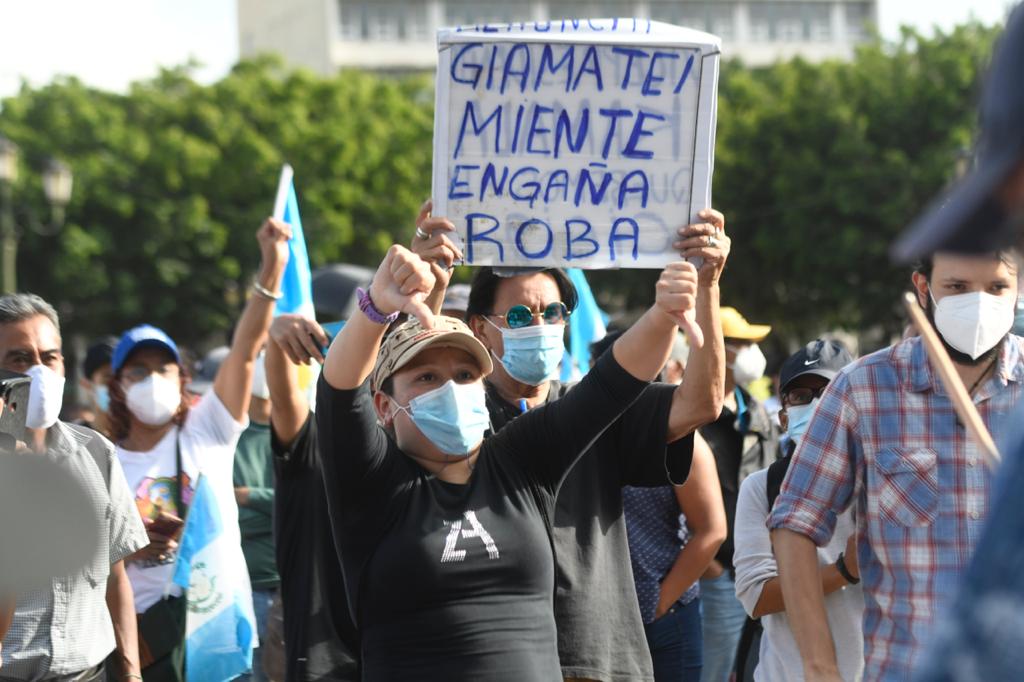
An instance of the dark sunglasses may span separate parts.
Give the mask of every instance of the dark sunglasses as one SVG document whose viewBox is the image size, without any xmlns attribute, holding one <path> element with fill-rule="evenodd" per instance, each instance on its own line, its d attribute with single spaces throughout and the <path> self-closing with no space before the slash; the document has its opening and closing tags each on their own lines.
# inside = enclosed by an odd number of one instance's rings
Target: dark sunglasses
<svg viewBox="0 0 1024 682">
<path fill-rule="evenodd" d="M 819 388 L 815 389 L 803 387 L 791 389 L 782 395 L 782 401 L 785 406 L 801 406 L 810 404 L 815 398 L 819 398 L 828 386 Z"/>
<path fill-rule="evenodd" d="M 488 313 L 489 316 L 502 317 L 509 328 L 513 329 L 526 327 L 532 324 L 535 317 L 542 317 L 546 324 L 555 324 L 565 322 L 568 318 L 570 313 L 563 302 L 552 302 L 546 306 L 542 313 L 534 313 L 527 305 L 519 304 L 510 307 L 506 313 Z"/>
</svg>

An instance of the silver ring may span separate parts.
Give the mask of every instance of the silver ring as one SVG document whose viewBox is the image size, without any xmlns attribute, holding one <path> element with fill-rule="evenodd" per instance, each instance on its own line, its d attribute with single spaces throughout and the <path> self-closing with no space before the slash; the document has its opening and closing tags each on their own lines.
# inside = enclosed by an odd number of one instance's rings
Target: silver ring
<svg viewBox="0 0 1024 682">
<path fill-rule="evenodd" d="M 430 234 L 424 231 L 418 226 L 416 228 L 416 236 L 420 238 L 425 240 L 430 239 Z"/>
<path fill-rule="evenodd" d="M 708 240 L 707 245 L 710 248 L 714 248 L 718 246 L 718 241 L 715 237 L 711 236 L 708 236 Z"/>
</svg>

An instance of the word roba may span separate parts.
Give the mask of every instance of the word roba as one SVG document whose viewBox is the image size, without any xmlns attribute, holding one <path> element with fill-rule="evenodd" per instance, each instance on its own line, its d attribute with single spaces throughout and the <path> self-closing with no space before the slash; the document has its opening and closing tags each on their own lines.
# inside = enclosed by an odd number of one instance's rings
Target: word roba
<svg viewBox="0 0 1024 682">
<path fill-rule="evenodd" d="M 637 261 L 640 255 L 641 229 L 636 219 L 627 216 L 613 218 L 606 237 L 596 233 L 589 220 L 582 218 L 571 218 L 554 225 L 538 218 L 532 218 L 503 225 L 497 217 L 480 211 L 465 215 L 465 254 L 469 265 L 478 260 L 492 259 L 497 263 L 531 261 L 550 261 L 554 257 L 568 262 L 594 258 L 609 263 L 621 261 L 623 265 Z M 514 249 L 515 253 L 506 253 L 506 249 Z"/>
</svg>

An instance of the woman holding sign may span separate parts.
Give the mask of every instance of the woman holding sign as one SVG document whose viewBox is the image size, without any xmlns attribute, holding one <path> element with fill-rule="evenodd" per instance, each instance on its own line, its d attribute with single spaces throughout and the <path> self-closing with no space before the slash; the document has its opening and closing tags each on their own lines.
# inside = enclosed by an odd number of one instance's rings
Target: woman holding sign
<svg viewBox="0 0 1024 682">
<path fill-rule="evenodd" d="M 731 246 L 722 213 L 709 209 L 699 213 L 700 222 L 681 227 L 674 247 L 682 257 L 700 259 L 696 311 L 707 338 L 702 347 L 694 346 L 683 385 L 660 383 L 648 387 L 613 426 L 604 431 L 561 483 L 553 521 L 556 564 L 555 609 L 559 656 L 564 678 L 597 680 L 652 679 L 655 671 L 634 586 L 623 505 L 622 486 L 647 488 L 684 484 L 691 469 L 693 439 L 686 437 L 701 425 L 714 421 L 721 410 L 725 367 L 724 345 L 718 320 L 719 280 Z M 482 267 L 475 272 L 466 319 L 479 340 L 489 351 L 496 367 L 484 382 L 493 433 L 530 411 L 560 399 L 573 387 L 556 379 L 565 350 L 566 310 L 573 314 L 578 293 L 566 273 L 557 268 L 519 269 Z M 430 297 L 432 305 L 440 305 L 452 255 L 460 255 L 452 239 L 454 226 L 450 220 L 432 216 L 429 201 L 422 207 L 412 248 L 433 264 L 439 288 Z"/>
<path fill-rule="evenodd" d="M 550 525 L 558 483 L 580 455 L 620 415 L 658 373 L 672 345 L 677 322 L 694 306 L 698 275 L 692 265 L 676 262 L 665 269 L 658 283 L 656 303 L 565 399 L 532 411 L 484 441 L 489 423 L 482 380 L 493 368 L 489 354 L 462 321 L 434 316 L 423 300 L 435 285 L 429 264 L 402 247 L 394 245 L 378 270 L 369 291 L 361 293 L 361 313 L 347 324 L 330 348 L 319 387 L 317 418 L 329 504 L 348 589 L 362 636 L 364 680 L 440 679 L 549 680 L 560 678 L 552 600 L 554 572 Z M 416 316 L 384 338 L 386 327 L 400 311 Z"/>
</svg>

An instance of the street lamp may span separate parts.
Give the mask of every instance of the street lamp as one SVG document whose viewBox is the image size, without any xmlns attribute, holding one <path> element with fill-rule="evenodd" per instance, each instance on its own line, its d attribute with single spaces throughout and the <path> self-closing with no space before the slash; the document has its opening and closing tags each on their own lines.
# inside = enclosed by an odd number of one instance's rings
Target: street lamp
<svg viewBox="0 0 1024 682">
<path fill-rule="evenodd" d="M 2 284 L 3 294 L 16 292 L 16 265 L 18 230 L 15 220 L 15 210 L 13 198 L 13 188 L 18 172 L 19 149 L 16 144 L 0 135 L 0 267 L 2 271 Z M 29 208 L 27 225 L 42 235 L 55 235 L 64 223 L 65 211 L 71 197 L 73 181 L 71 170 L 65 163 L 55 159 L 48 159 L 42 171 L 43 190 L 52 212 L 51 219 L 46 222 L 39 221 Z"/>
<path fill-rule="evenodd" d="M 43 186 L 45 195 L 52 209 L 52 220 L 45 225 L 41 223 L 38 227 L 39 231 L 44 234 L 55 234 L 64 223 L 66 207 L 71 197 L 73 180 L 70 168 L 64 163 L 56 159 L 49 159 L 43 172 Z"/>
</svg>

